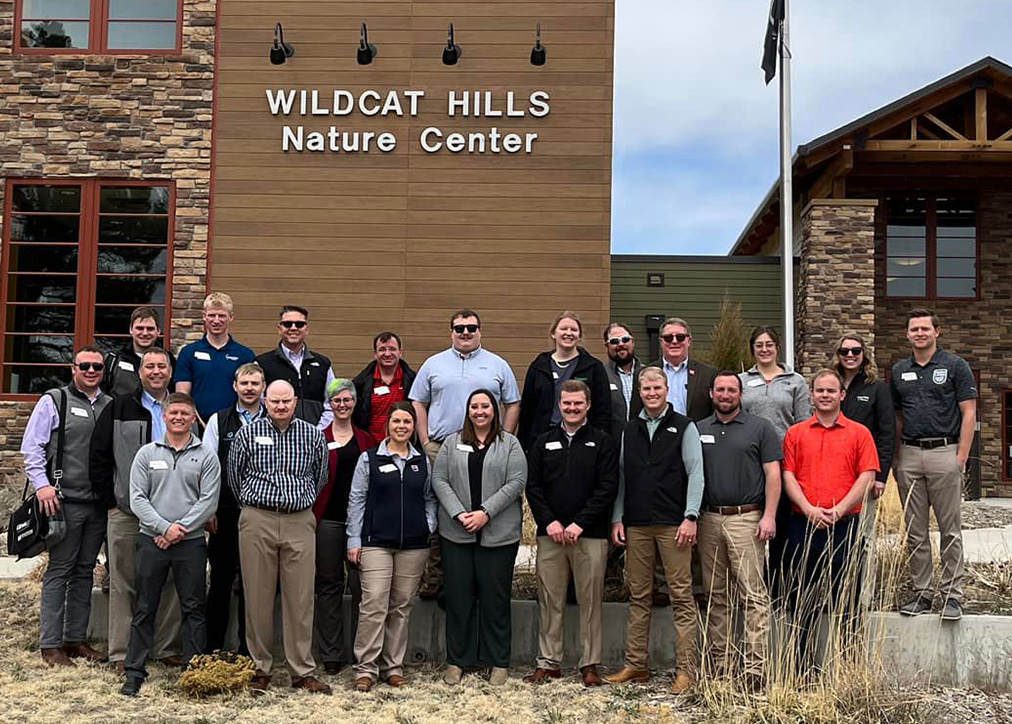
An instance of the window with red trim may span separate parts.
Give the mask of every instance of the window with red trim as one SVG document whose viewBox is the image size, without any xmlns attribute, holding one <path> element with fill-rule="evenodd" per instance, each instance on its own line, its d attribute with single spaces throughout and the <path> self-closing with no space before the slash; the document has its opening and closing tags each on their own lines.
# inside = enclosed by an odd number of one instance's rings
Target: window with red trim
<svg viewBox="0 0 1012 724">
<path fill-rule="evenodd" d="M 171 273 L 171 242 L 173 231 L 174 188 L 170 182 L 145 183 L 109 180 L 61 181 L 9 180 L 5 196 L 0 327 L 4 352 L 0 365 L 0 393 L 35 395 L 67 380 L 67 368 L 75 348 L 94 342 L 104 349 L 119 349 L 128 342 L 129 315 L 136 306 L 150 305 L 162 310 L 162 328 L 166 329 L 167 294 Z"/>
<path fill-rule="evenodd" d="M 43 53 L 125 53 L 178 51 L 181 46 L 181 28 L 182 0 L 17 0 L 19 30 L 17 47 L 19 51 Z"/>
</svg>

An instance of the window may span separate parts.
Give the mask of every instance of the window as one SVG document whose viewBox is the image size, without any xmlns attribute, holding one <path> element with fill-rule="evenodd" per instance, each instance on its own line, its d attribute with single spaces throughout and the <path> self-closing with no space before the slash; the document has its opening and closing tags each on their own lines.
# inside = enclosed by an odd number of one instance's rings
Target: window
<svg viewBox="0 0 1012 724">
<path fill-rule="evenodd" d="M 0 322 L 3 345 L 1 392 L 7 394 L 38 394 L 67 380 L 66 365 L 71 362 L 74 348 L 93 342 L 106 349 L 120 348 L 128 339 L 129 316 L 136 306 L 151 305 L 166 311 L 173 224 L 174 188 L 168 183 L 147 184 L 106 180 L 81 182 L 9 181 L 6 197 L 2 271 L 3 275 Z"/>
<path fill-rule="evenodd" d="M 969 196 L 896 195 L 886 198 L 887 229 L 886 252 L 886 296 L 891 297 L 942 299 L 975 299 L 978 295 L 976 215 L 976 198 Z"/>
<path fill-rule="evenodd" d="M 177 51 L 181 46 L 181 0 L 17 0 L 20 29 L 18 47 L 20 51 L 39 53 L 115 53 Z"/>
</svg>

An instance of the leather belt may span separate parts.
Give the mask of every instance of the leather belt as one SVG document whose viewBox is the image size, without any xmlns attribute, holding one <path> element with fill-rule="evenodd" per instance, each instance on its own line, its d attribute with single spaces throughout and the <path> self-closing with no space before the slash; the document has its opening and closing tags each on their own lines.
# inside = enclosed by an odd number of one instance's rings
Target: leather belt
<svg viewBox="0 0 1012 724">
<path fill-rule="evenodd" d="M 735 515 L 748 513 L 762 510 L 763 506 L 759 504 L 747 504 L 738 506 L 706 506 L 706 511 L 723 515 Z"/>
<path fill-rule="evenodd" d="M 932 449 L 958 443 L 958 439 L 950 437 L 939 437 L 935 438 L 909 439 L 903 439 L 903 444 L 906 445 L 923 449 Z"/>
<path fill-rule="evenodd" d="M 297 512 L 301 512 L 302 509 L 298 510 L 293 510 L 286 506 L 276 506 L 254 503 L 244 503 L 244 505 L 253 508 L 267 512 L 287 514 Z"/>
</svg>

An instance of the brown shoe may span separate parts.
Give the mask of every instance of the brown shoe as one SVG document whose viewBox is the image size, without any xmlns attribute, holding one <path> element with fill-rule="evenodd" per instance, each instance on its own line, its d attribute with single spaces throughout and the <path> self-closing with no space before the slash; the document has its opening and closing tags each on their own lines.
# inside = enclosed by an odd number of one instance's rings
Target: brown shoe
<svg viewBox="0 0 1012 724">
<path fill-rule="evenodd" d="M 121 676 L 125 675 L 125 661 L 121 660 L 115 662 L 111 662 L 110 665 L 116 675 Z"/>
<path fill-rule="evenodd" d="M 271 675 L 256 674 L 250 682 L 251 693 L 255 695 L 261 695 L 265 693 L 271 682 Z"/>
<path fill-rule="evenodd" d="M 88 661 L 98 663 L 105 663 L 109 658 L 86 643 L 82 642 L 81 643 L 67 644 L 63 645 L 63 652 L 67 654 L 70 658 L 82 658 Z"/>
<path fill-rule="evenodd" d="M 638 683 L 643 683 L 649 680 L 649 671 L 645 670 L 637 670 L 629 667 L 625 667 L 618 672 L 612 675 L 605 677 L 605 681 L 611 684 Z"/>
<path fill-rule="evenodd" d="M 676 678 L 671 688 L 671 693 L 678 695 L 685 694 L 689 692 L 694 687 L 695 683 L 694 679 L 685 674 L 677 674 Z"/>
<path fill-rule="evenodd" d="M 74 663 L 61 648 L 47 648 L 41 650 L 42 659 L 50 666 L 75 666 Z"/>
<path fill-rule="evenodd" d="M 303 689 L 311 693 L 318 694 L 331 695 L 332 691 L 331 687 L 312 676 L 306 676 L 293 680 L 292 685 L 292 689 Z"/>
<path fill-rule="evenodd" d="M 549 669 L 537 667 L 533 673 L 523 677 L 523 682 L 530 684 L 539 684 L 546 683 L 552 679 L 557 679 L 561 678 L 561 671 L 556 669 Z"/>
<path fill-rule="evenodd" d="M 386 678 L 386 683 L 390 686 L 396 688 L 402 687 L 406 685 L 408 681 L 404 676 L 397 674 L 393 674 Z"/>
<path fill-rule="evenodd" d="M 595 665 L 589 665 L 579 669 L 582 679 L 584 687 L 597 687 L 603 685 L 605 682 L 600 676 Z"/>
<path fill-rule="evenodd" d="M 354 690 L 363 693 L 371 691 L 374 684 L 373 680 L 367 676 L 361 676 L 354 679 L 353 686 Z"/>
<path fill-rule="evenodd" d="M 182 656 L 178 655 L 171 655 L 158 660 L 163 665 L 172 668 L 181 668 L 184 662 Z"/>
</svg>

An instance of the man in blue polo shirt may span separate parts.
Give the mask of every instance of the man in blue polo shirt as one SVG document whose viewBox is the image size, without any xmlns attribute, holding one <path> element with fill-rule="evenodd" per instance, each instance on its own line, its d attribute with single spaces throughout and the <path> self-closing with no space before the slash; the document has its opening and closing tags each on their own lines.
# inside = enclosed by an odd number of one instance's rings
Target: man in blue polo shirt
<svg viewBox="0 0 1012 724">
<path fill-rule="evenodd" d="M 252 350 L 240 344 L 230 336 L 229 327 L 234 318 L 232 300 L 227 294 L 216 292 L 208 295 L 203 302 L 203 315 L 205 334 L 201 339 L 186 346 L 180 351 L 175 372 L 176 391 L 190 394 L 196 402 L 198 414 L 202 424 L 206 424 L 212 414 L 218 411 L 235 405 L 237 397 L 232 385 L 236 371 L 241 365 L 255 361 L 256 355 Z"/>
</svg>

